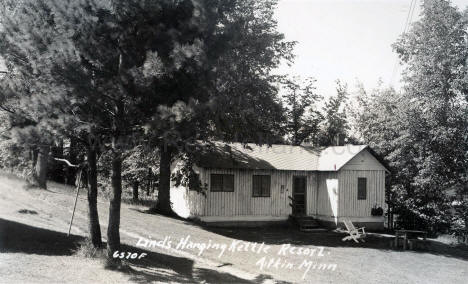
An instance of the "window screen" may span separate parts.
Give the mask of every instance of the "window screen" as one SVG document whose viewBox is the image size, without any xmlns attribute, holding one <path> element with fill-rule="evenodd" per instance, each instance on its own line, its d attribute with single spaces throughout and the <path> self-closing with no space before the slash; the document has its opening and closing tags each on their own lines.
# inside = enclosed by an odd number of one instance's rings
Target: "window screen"
<svg viewBox="0 0 468 284">
<path fill-rule="evenodd" d="M 233 192 L 234 190 L 234 175 L 226 174 L 211 174 L 211 187 L 210 187 L 212 192 Z"/>
<path fill-rule="evenodd" d="M 366 200 L 367 196 L 367 178 L 358 178 L 358 200 Z"/>
<path fill-rule="evenodd" d="M 252 187 L 253 191 L 253 197 L 270 197 L 270 193 L 271 179 L 270 175 L 253 175 L 253 183 Z"/>
</svg>

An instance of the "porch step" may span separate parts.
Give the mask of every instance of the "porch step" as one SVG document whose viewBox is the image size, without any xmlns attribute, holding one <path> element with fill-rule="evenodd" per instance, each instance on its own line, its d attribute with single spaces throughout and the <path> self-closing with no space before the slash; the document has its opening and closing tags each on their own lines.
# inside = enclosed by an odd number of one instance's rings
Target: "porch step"
<svg viewBox="0 0 468 284">
<path fill-rule="evenodd" d="M 317 227 L 319 226 L 317 222 L 318 221 L 312 220 L 305 220 L 303 221 L 299 221 L 299 225 L 303 227 Z"/>
<path fill-rule="evenodd" d="M 317 229 L 320 229 L 321 230 L 319 223 L 318 224 L 317 220 L 310 216 L 293 216 L 294 220 L 298 226 L 300 231 L 306 232 L 310 232 L 317 231 Z"/>
<path fill-rule="evenodd" d="M 327 229 L 323 228 L 313 228 L 307 229 L 304 228 L 300 229 L 300 231 L 305 232 L 324 232 L 328 231 Z"/>
<path fill-rule="evenodd" d="M 317 220 L 313 217 L 309 216 L 296 216 L 296 219 L 300 221 L 315 221 Z"/>
</svg>

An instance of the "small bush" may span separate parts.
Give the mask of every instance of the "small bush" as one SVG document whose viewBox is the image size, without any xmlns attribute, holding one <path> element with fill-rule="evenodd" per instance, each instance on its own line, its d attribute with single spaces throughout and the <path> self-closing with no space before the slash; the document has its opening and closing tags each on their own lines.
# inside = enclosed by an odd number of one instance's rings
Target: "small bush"
<svg viewBox="0 0 468 284">
<path fill-rule="evenodd" d="M 463 201 L 459 202 L 454 206 L 455 212 L 455 213 L 453 217 L 452 224 L 450 230 L 452 234 L 453 235 L 458 238 L 459 243 L 468 244 L 468 201 Z"/>
</svg>

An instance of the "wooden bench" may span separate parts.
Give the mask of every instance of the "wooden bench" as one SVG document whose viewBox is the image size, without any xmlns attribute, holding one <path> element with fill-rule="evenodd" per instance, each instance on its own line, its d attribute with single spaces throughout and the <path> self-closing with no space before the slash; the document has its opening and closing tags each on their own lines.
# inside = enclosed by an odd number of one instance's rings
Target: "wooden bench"
<svg viewBox="0 0 468 284">
<path fill-rule="evenodd" d="M 407 245 L 411 251 L 419 241 L 418 237 L 421 236 L 424 242 L 425 243 L 427 236 L 427 232 L 425 231 L 413 230 L 396 230 L 395 232 L 394 247 L 397 248 L 400 246 L 399 243 L 400 238 L 402 241 L 402 245 L 404 251 L 405 249 L 406 251 Z"/>
</svg>

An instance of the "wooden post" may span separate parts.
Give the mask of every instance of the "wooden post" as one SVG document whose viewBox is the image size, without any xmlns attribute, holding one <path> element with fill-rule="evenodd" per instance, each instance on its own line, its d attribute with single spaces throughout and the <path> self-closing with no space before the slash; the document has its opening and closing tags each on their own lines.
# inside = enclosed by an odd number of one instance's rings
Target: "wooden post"
<svg viewBox="0 0 468 284">
<path fill-rule="evenodd" d="M 77 186 L 77 190 L 75 199 L 74 204 L 72 215 L 70 221 L 68 233 L 67 237 L 68 236 L 70 236 L 71 229 L 74 216 L 74 215 L 76 208 L 77 200 L 79 195 L 79 191 L 81 183 L 82 168 L 81 170 L 80 168 L 79 173 L 79 174 Z"/>
<path fill-rule="evenodd" d="M 79 175 L 77 181 L 77 191 L 74 203 L 74 206 L 72 214 L 70 221 L 68 233 L 67 237 L 68 236 L 70 236 L 71 229 L 75 211 L 76 210 L 76 206 L 79 193 L 79 191 L 81 184 L 81 179 L 83 168 L 78 165 L 71 164 L 68 160 L 60 158 L 54 158 L 55 160 L 63 162 L 67 164 L 67 166 L 72 167 L 78 168 L 79 166 L 79 172 L 78 170 Z"/>
<path fill-rule="evenodd" d="M 405 232 L 404 237 L 403 242 L 404 240 L 403 245 L 403 250 L 406 250 L 407 242 L 407 235 Z"/>
</svg>

